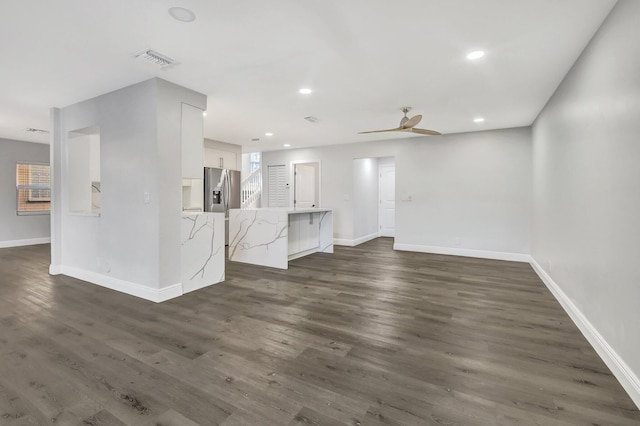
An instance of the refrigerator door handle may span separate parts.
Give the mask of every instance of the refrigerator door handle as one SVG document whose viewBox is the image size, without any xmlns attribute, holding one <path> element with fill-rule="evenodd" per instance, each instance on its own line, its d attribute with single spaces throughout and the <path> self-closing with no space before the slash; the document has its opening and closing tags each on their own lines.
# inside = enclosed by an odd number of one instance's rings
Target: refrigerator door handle
<svg viewBox="0 0 640 426">
<path fill-rule="evenodd" d="M 229 174 L 227 170 L 222 171 L 224 175 L 223 184 L 223 200 L 225 212 L 228 216 L 229 203 L 230 189 L 230 184 L 229 180 L 230 178 Z"/>
</svg>

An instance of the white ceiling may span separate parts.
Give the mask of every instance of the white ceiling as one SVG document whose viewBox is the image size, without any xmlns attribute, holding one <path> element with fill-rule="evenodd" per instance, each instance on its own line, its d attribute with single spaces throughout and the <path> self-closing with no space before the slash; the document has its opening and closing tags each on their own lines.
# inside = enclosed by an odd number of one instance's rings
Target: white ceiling
<svg viewBox="0 0 640 426">
<path fill-rule="evenodd" d="M 48 135 L 25 132 L 26 127 L 49 129 L 48 108 L 63 107 L 156 76 L 208 95 L 208 114 L 205 120 L 205 137 L 242 145 L 245 151 L 280 149 L 285 142 L 297 147 L 387 139 L 406 134 L 357 135 L 358 131 L 395 127 L 403 114 L 398 109 L 406 104 L 414 108 L 411 114 L 424 114 L 420 127 L 451 133 L 530 125 L 611 9 L 616 0 L 250 0 L 218 1 L 206 0 L 35 0 L 3 2 L 0 18 L 0 137 L 46 143 Z M 180 62 L 171 68 L 161 69 L 134 59 L 134 54 L 150 47 Z M 176 22 L 167 12 L 170 6 L 184 6 L 198 15 L 193 23 Z M 485 58 L 472 62 L 464 58 L 468 51 L 486 50 Z M 297 92 L 303 86 L 315 90 L 305 97 Z M 313 125 L 302 118 L 311 114 L 320 120 Z M 487 118 L 481 125 L 472 121 L 477 115 Z"/>
</svg>

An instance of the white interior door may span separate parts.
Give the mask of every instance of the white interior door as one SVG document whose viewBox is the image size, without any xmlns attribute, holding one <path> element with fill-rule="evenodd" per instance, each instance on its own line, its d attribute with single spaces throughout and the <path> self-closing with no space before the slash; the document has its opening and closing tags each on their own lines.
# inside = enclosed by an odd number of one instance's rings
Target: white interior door
<svg viewBox="0 0 640 426">
<path fill-rule="evenodd" d="M 300 164 L 294 164 L 294 208 L 307 208 L 318 207 L 317 186 L 318 163 L 302 163 Z"/>
<path fill-rule="evenodd" d="M 380 236 L 387 237 L 395 237 L 395 164 L 381 164 L 379 168 L 379 214 Z"/>
</svg>

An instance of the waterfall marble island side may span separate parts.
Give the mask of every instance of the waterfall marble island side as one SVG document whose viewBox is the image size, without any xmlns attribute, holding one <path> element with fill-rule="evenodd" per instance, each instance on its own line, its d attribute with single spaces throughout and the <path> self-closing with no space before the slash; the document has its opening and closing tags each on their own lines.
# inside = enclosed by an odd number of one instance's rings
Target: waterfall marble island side
<svg viewBox="0 0 640 426">
<path fill-rule="evenodd" d="M 333 219 L 331 210 L 318 208 L 302 209 L 274 208 L 262 208 L 258 209 L 229 209 L 229 259 L 233 261 L 248 263 L 284 269 L 288 269 L 288 261 L 299 257 L 318 252 L 333 253 Z"/>
<path fill-rule="evenodd" d="M 181 227 L 181 257 L 182 273 L 181 273 L 183 293 L 193 291 L 225 280 L 225 213 L 196 212 L 198 213 L 183 212 Z"/>
</svg>

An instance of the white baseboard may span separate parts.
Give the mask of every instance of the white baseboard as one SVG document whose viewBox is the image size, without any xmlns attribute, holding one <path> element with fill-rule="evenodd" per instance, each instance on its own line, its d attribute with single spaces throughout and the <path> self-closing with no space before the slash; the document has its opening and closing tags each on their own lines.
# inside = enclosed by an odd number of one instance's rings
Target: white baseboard
<svg viewBox="0 0 640 426">
<path fill-rule="evenodd" d="M 310 249 L 300 252 L 288 255 L 288 261 L 294 260 L 311 254 L 319 252 L 319 248 L 317 247 L 313 247 L 315 248 Z"/>
<path fill-rule="evenodd" d="M 372 233 L 368 235 L 354 239 L 354 246 L 356 246 L 358 245 L 377 238 L 379 237 L 379 233 L 377 231 L 376 233 Z"/>
<path fill-rule="evenodd" d="M 181 283 L 174 284 L 160 289 L 153 288 L 127 281 L 108 276 L 98 273 L 64 265 L 50 265 L 49 272 L 53 275 L 62 274 L 117 291 L 158 303 L 183 295 L 183 287 Z"/>
<path fill-rule="evenodd" d="M 394 243 L 393 248 L 394 250 L 418 252 L 459 256 L 479 258 L 521 262 L 529 262 L 531 257 L 527 254 L 514 253 L 506 252 L 500 252 L 480 250 L 466 249 L 432 246 L 408 244 Z"/>
<path fill-rule="evenodd" d="M 354 246 L 354 240 L 348 239 L 336 238 L 335 237 L 333 241 L 334 245 L 345 246 Z"/>
<path fill-rule="evenodd" d="M 31 245 L 51 243 L 51 237 L 43 237 L 41 238 L 24 239 L 18 240 L 14 240 L 0 241 L 0 248 L 14 247 Z"/>
<path fill-rule="evenodd" d="M 334 238 L 334 245 L 347 246 L 353 247 L 379 237 L 378 232 L 354 239 L 346 239 Z"/>
<path fill-rule="evenodd" d="M 546 272 L 542 268 L 533 257 L 530 257 L 530 264 L 536 273 L 558 301 L 585 337 L 627 392 L 636 405 L 640 408 L 640 380 L 638 376 L 617 353 L 564 292 Z"/>
</svg>

